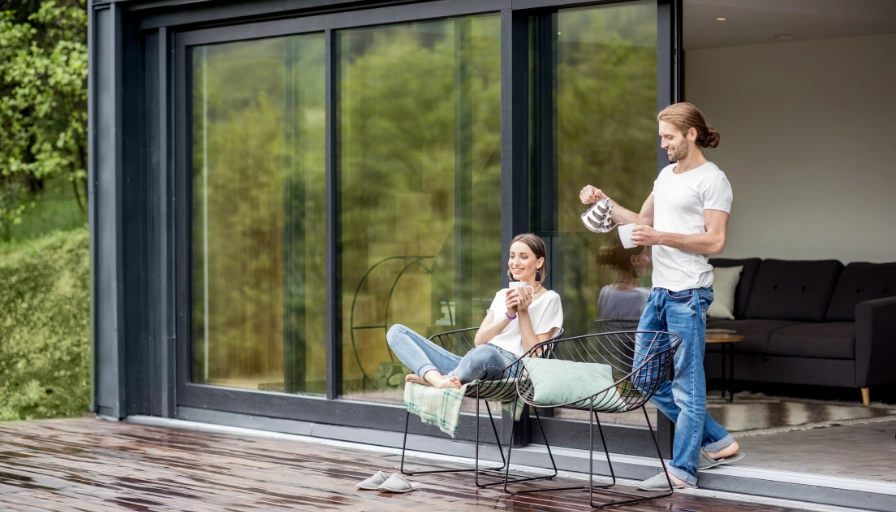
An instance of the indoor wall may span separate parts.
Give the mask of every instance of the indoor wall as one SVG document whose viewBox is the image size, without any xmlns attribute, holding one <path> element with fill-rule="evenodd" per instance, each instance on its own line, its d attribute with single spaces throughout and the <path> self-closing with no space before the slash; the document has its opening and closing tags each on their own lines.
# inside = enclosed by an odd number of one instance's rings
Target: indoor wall
<svg viewBox="0 0 896 512">
<path fill-rule="evenodd" d="M 749 257 L 883 262 L 896 260 L 896 226 L 896 178 L 893 171 L 896 154 L 896 96 L 892 93 L 896 75 L 896 33 L 869 36 L 695 49 L 685 52 L 685 99 L 699 106 L 722 135 L 721 146 L 706 153 L 727 175 L 736 193 L 724 257 Z"/>
</svg>

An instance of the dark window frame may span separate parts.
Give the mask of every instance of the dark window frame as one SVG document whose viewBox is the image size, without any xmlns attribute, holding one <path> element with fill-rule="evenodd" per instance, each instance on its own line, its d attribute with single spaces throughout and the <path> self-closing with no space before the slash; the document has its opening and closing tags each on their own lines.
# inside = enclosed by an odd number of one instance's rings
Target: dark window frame
<svg viewBox="0 0 896 512">
<path fill-rule="evenodd" d="M 335 30 L 442 19 L 488 13 L 501 15 L 502 125 L 502 255 L 514 234 L 531 229 L 531 219 L 509 214 L 522 208 L 529 212 L 528 55 L 528 16 L 553 12 L 560 8 L 625 3 L 629 0 L 587 2 L 563 0 L 484 0 L 477 2 L 437 1 L 378 7 L 361 10 L 308 15 L 296 18 L 256 21 L 181 31 L 171 30 L 172 47 L 173 129 L 175 200 L 174 236 L 176 300 L 180 310 L 176 322 L 176 375 L 174 384 L 176 407 L 195 407 L 268 417 L 398 431 L 402 431 L 405 409 L 399 405 L 339 399 L 341 340 L 339 312 L 338 217 L 337 127 L 331 120 L 338 118 Z M 326 163 L 327 199 L 327 392 L 325 397 L 225 388 L 189 382 L 191 329 L 191 268 L 192 176 L 188 150 L 191 146 L 189 123 L 189 72 L 188 49 L 192 46 L 322 32 L 326 39 L 327 149 Z M 680 0 L 657 0 L 658 20 L 658 107 L 669 103 L 679 95 L 676 47 L 680 44 Z M 615 425 L 605 428 L 615 453 L 646 454 L 652 449 L 647 428 Z M 553 445 L 581 448 L 587 436 L 587 424 L 568 420 L 545 419 L 549 432 L 564 432 L 564 436 L 550 436 Z M 474 417 L 463 413 L 457 439 L 473 440 Z M 669 421 L 658 421 L 662 444 L 671 445 L 671 431 Z M 434 428 L 422 428 L 414 421 L 410 432 L 434 434 Z M 153 26 L 147 20 L 158 19 L 149 16 L 140 23 L 141 29 Z M 162 28 L 159 33 L 167 35 L 168 29 Z"/>
</svg>

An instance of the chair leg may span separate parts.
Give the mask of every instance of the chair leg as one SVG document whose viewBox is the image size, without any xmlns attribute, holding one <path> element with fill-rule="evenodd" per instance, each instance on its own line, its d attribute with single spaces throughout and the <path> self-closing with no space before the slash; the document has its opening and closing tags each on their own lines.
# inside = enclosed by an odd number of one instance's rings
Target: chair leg
<svg viewBox="0 0 896 512">
<path fill-rule="evenodd" d="M 602 426 L 599 420 L 599 417 L 596 411 L 592 411 L 594 420 L 597 424 L 599 433 L 604 449 L 605 455 L 610 473 L 611 479 L 611 483 L 603 486 L 597 486 L 600 488 L 605 489 L 614 486 L 616 483 L 616 479 L 614 469 L 613 469 L 607 442 L 602 430 Z"/>
<path fill-rule="evenodd" d="M 406 419 L 404 431 L 402 451 L 400 469 L 400 473 L 407 475 L 412 475 L 413 473 L 406 472 L 404 468 L 406 445 L 408 433 L 409 421 L 410 412 L 409 409 L 406 413 Z"/>
<path fill-rule="evenodd" d="M 506 464 L 497 430 L 490 410 L 487 403 L 486 405 L 493 430 L 498 444 L 499 450 L 502 460 L 502 465 L 500 466 L 479 469 L 479 430 L 480 426 L 479 409 L 479 401 L 477 398 L 476 425 L 475 453 L 474 468 L 415 471 L 409 471 L 404 468 L 406 447 L 408 433 L 410 410 L 406 414 L 406 418 L 401 459 L 400 472 L 405 475 L 412 475 L 442 473 L 474 472 L 476 484 L 482 487 L 478 482 L 479 473 L 490 472 L 494 472 L 503 470 Z"/>
<path fill-rule="evenodd" d="M 595 504 L 593 500 L 593 495 L 589 494 L 589 500 L 592 507 L 600 509 L 607 507 L 642 502 L 670 496 L 673 492 L 673 488 L 671 480 L 667 471 L 657 439 L 645 408 L 641 406 L 643 412 L 660 461 L 669 486 L 667 491 L 662 494 L 644 496 L 646 495 L 631 493 L 603 488 L 603 492 L 630 498 L 628 499 Z M 615 478 L 609 456 L 609 454 L 598 418 L 598 427 L 601 433 L 601 437 L 604 444 L 605 451 L 613 480 L 615 485 Z M 597 419 L 597 413 L 593 414 Z"/>
<path fill-rule="evenodd" d="M 870 389 L 866 387 L 865 388 L 861 388 L 861 392 L 863 403 L 866 406 L 870 406 Z"/>
<path fill-rule="evenodd" d="M 546 449 L 552 465 L 553 470 L 553 474 L 545 478 L 550 480 L 558 475 L 558 470 L 554 459 L 552 453 L 545 429 L 544 429 L 537 407 L 533 407 L 533 411 L 535 412 L 536 420 L 542 433 L 542 436 L 544 440 Z"/>
<path fill-rule="evenodd" d="M 663 458 L 662 454 L 655 432 L 651 423 L 645 407 L 642 405 L 641 407 L 651 435 L 652 439 L 654 443 L 658 458 L 661 464 L 661 467 L 666 477 L 669 488 L 667 493 L 657 496 L 651 497 L 650 499 L 661 497 L 667 497 L 673 495 L 673 485 Z"/>
<path fill-rule="evenodd" d="M 538 480 L 551 480 L 558 475 L 558 470 L 548 442 L 546 433 L 537 410 L 539 409 L 535 408 L 536 419 L 545 441 L 545 445 L 553 468 L 553 474 L 549 475 L 533 477 L 525 477 L 512 480 L 508 480 L 509 471 L 505 472 L 504 492 L 513 495 L 542 492 L 551 492 L 569 490 L 575 490 L 584 489 L 586 486 L 578 486 L 540 489 L 528 489 L 516 491 L 512 491 L 508 489 L 508 485 L 522 482 Z"/>
<path fill-rule="evenodd" d="M 504 492 L 512 494 L 508 489 L 509 468 L 510 464 L 513 441 L 513 436 L 515 429 L 515 422 L 513 422 L 511 429 L 510 435 L 510 439 L 508 443 L 508 448 L 505 467 L 505 472 L 503 484 L 503 488 Z M 515 401 L 512 407 L 511 417 L 511 421 L 515 418 L 516 414 L 516 409 L 517 405 Z"/>
<path fill-rule="evenodd" d="M 486 401 L 486 407 L 492 429 L 494 434 L 501 459 L 502 465 L 494 467 L 479 469 L 479 427 L 480 401 L 477 395 L 476 404 L 476 415 L 477 419 L 476 434 L 475 457 L 475 471 L 474 482 L 477 487 L 483 488 L 499 484 L 500 481 L 487 484 L 479 484 L 479 478 L 481 474 L 491 472 L 499 472 L 505 469 L 508 465 L 507 460 L 504 455 L 503 449 L 490 407 Z M 483 475 L 487 476 L 499 478 L 499 475 Z"/>
<path fill-rule="evenodd" d="M 506 459 L 504 456 L 502 447 L 499 440 L 498 443 L 499 448 L 501 451 L 502 461 L 504 464 L 503 470 L 504 474 L 503 480 L 486 484 L 479 484 L 477 480 L 477 486 L 480 488 L 485 488 L 503 484 L 504 491 L 508 493 L 507 487 L 508 483 L 512 483 L 532 479 L 527 477 L 515 478 L 509 481 L 509 463 L 511 456 L 514 432 L 515 432 L 515 422 L 512 422 L 510 436 L 508 443 L 508 449 Z M 516 410 L 517 404 L 515 401 L 511 413 L 511 419 L 516 417 Z M 495 430 L 496 439 L 500 439 L 493 421 L 492 425 Z"/>
</svg>

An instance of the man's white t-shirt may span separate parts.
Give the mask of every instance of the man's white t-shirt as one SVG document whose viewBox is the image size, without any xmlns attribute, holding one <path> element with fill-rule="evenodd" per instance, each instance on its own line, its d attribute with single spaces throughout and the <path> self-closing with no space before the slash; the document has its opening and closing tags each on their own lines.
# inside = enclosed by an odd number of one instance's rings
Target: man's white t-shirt
<svg viewBox="0 0 896 512">
<path fill-rule="evenodd" d="M 704 210 L 720 210 L 730 214 L 733 197 L 731 186 L 724 173 L 711 161 L 698 167 L 677 175 L 673 171 L 677 164 L 671 164 L 663 169 L 654 183 L 654 228 L 659 231 L 681 234 L 697 234 L 706 232 Z M 709 287 L 713 282 L 713 271 L 706 255 L 689 253 L 671 247 L 659 245 L 652 248 L 653 267 L 652 285 L 672 291 Z"/>
<path fill-rule="evenodd" d="M 556 292 L 550 290 L 537 297 L 529 306 L 528 311 L 535 335 L 549 333 L 556 334 L 558 328 L 562 328 L 563 320 L 563 314 L 560 296 Z M 494 337 L 489 343 L 493 344 L 518 356 L 522 356 L 525 351 L 523 346 L 519 323 L 519 317 L 506 326 L 503 331 Z M 491 305 L 488 310 L 494 312 L 494 322 L 501 321 L 507 312 L 505 298 L 509 289 L 503 289 L 498 291 Z"/>
</svg>

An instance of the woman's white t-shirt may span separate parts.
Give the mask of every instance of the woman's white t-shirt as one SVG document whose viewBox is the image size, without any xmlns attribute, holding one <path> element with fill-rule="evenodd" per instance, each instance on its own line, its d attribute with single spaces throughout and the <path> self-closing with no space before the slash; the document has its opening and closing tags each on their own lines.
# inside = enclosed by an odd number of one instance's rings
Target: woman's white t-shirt
<svg viewBox="0 0 896 512">
<path fill-rule="evenodd" d="M 555 291 L 546 291 L 529 305 L 528 311 L 534 332 L 537 335 L 548 333 L 555 334 L 563 325 L 563 315 L 560 296 Z M 502 332 L 495 336 L 489 343 L 493 344 L 518 356 L 522 356 L 525 352 L 519 326 L 519 318 L 509 323 Z M 499 290 L 488 310 L 494 312 L 494 322 L 498 322 L 505 318 L 507 311 L 505 300 L 508 289 Z"/>
<path fill-rule="evenodd" d="M 673 173 L 676 163 L 663 168 L 654 184 L 654 228 L 659 231 L 681 234 L 696 234 L 706 232 L 705 219 L 705 210 L 720 210 L 730 214 L 733 198 L 731 186 L 724 173 L 712 161 L 680 174 Z M 713 281 L 713 271 L 706 255 L 689 253 L 668 246 L 658 245 L 652 248 L 653 269 L 652 286 L 674 291 L 710 287 Z"/>
</svg>

